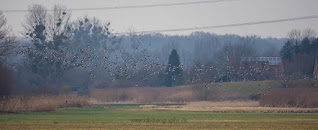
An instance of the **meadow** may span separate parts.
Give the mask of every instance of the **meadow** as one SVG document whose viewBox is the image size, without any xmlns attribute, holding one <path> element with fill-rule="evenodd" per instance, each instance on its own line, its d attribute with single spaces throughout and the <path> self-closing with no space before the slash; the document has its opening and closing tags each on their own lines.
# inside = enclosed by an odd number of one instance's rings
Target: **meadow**
<svg viewBox="0 0 318 130">
<path fill-rule="evenodd" d="M 318 129 L 318 113 L 268 113 L 252 111 L 250 112 L 243 112 L 229 111 L 225 112 L 209 111 L 188 111 L 164 109 L 157 109 L 145 107 L 141 104 L 111 104 L 107 105 L 100 105 L 88 108 L 80 108 L 60 109 L 49 112 L 25 112 L 12 114 L 8 113 L 0 115 L 0 129 L 81 129 L 157 129 L 244 129 Z M 170 105 L 161 105 L 167 107 L 176 105 L 175 103 Z M 135 121 L 139 119 L 139 123 Z"/>
<path fill-rule="evenodd" d="M 98 102 L 104 103 L 107 102 L 116 102 L 139 103 L 149 103 L 147 104 L 156 103 L 169 103 L 173 102 L 176 103 L 180 103 L 198 101 L 204 101 L 227 100 L 246 100 L 250 99 L 250 96 L 254 94 L 261 93 L 271 88 L 281 88 L 282 86 L 281 81 L 250 81 L 248 82 L 227 82 L 221 83 L 199 84 L 187 85 L 183 86 L 171 87 L 140 87 L 118 88 L 107 88 L 95 89 L 90 92 L 90 97 Z"/>
<path fill-rule="evenodd" d="M 303 85 L 302 81 L 285 83 L 294 88 L 283 88 L 282 81 L 256 81 L 252 82 L 235 82 L 208 84 L 202 84 L 189 86 L 169 87 L 141 87 L 119 88 L 105 88 L 92 90 L 89 96 L 65 95 L 61 95 L 55 96 L 51 95 L 35 96 L 14 96 L 7 99 L 3 99 L 0 103 L 0 129 L 106 129 L 210 129 L 318 129 L 318 109 L 315 105 L 317 104 L 317 88 L 303 88 L 297 84 Z M 289 106 L 288 104 L 294 96 L 300 97 L 291 101 L 299 102 L 303 105 Z M 260 94 L 259 100 L 250 100 L 252 94 Z M 316 82 L 304 82 L 309 86 L 313 86 Z M 303 90 L 306 94 L 301 93 Z M 304 100 L 308 102 L 302 102 Z"/>
<path fill-rule="evenodd" d="M 142 103 L 146 104 L 161 103 L 184 103 L 200 101 L 221 101 L 244 100 L 261 100 L 261 106 L 292 107 L 295 105 L 299 107 L 315 107 L 318 102 L 318 89 L 317 87 L 318 81 L 312 80 L 295 80 L 291 81 L 271 80 L 259 81 L 237 82 L 210 83 L 202 84 L 196 84 L 172 87 L 140 87 L 118 88 L 101 88 L 93 89 L 90 94 L 91 99 L 93 99 L 95 104 L 114 103 Z"/>
</svg>

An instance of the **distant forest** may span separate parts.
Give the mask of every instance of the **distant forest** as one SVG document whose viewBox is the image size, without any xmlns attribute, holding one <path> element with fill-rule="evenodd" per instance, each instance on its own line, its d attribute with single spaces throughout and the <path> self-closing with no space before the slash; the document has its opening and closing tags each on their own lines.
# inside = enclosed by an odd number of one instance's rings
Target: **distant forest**
<svg viewBox="0 0 318 130">
<path fill-rule="evenodd" d="M 280 56 L 280 50 L 286 42 L 288 38 L 263 38 L 256 36 L 220 35 L 202 32 L 195 32 L 189 35 L 165 35 L 157 33 L 153 34 L 136 34 L 133 32 L 123 35 L 113 33 L 111 27 L 111 23 L 86 16 L 71 21 L 70 11 L 65 7 L 60 5 L 54 6 L 53 11 L 47 11 L 47 8 L 41 5 L 35 4 L 29 7 L 28 12 L 22 24 L 24 29 L 23 37 L 16 37 L 12 36 L 9 28 L 6 24 L 6 19 L 2 13 L 0 14 L 1 44 L 0 52 L 1 64 L 1 80 L 4 80 L 3 86 L 10 86 L 7 90 L 16 93 L 26 92 L 35 93 L 58 93 L 63 89 L 67 88 L 82 94 L 88 94 L 93 88 L 116 87 L 147 86 L 164 86 L 167 84 L 165 79 L 170 72 L 179 69 L 178 75 L 182 76 L 182 82 L 178 82 L 178 85 L 199 83 L 200 82 L 213 82 L 228 73 L 228 59 L 233 58 L 267 56 Z M 168 61 L 172 51 L 176 49 L 176 56 L 180 63 L 179 65 L 172 68 Z M 177 79 L 170 75 L 172 80 Z"/>
</svg>

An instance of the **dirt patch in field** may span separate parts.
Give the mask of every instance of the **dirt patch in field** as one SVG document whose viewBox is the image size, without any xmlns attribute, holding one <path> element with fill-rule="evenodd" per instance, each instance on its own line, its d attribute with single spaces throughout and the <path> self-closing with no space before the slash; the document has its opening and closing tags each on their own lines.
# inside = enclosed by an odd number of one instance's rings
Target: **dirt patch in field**
<svg viewBox="0 0 318 130">
<path fill-rule="evenodd" d="M 193 111 L 207 111 L 224 112 L 228 111 L 245 112 L 256 112 L 281 113 L 314 113 L 318 112 L 318 108 L 282 108 L 264 107 L 193 107 L 183 106 L 185 107 L 175 108 L 162 108 L 158 107 L 157 109 L 167 109 L 176 110 Z"/>
<path fill-rule="evenodd" d="M 140 107 L 147 108 L 155 108 L 159 106 L 157 105 L 140 105 Z"/>
<path fill-rule="evenodd" d="M 297 108 L 291 107 L 287 108 L 281 107 L 259 107 L 259 103 L 256 101 L 224 101 L 220 102 L 192 102 L 188 103 L 185 105 L 174 105 L 170 106 L 158 105 L 141 105 L 139 106 L 145 108 L 160 109 L 173 110 L 194 111 L 205 111 L 224 112 L 233 112 L 231 111 L 238 112 L 252 112 L 273 113 L 316 113 L 318 112 L 318 108 Z"/>
<path fill-rule="evenodd" d="M 257 101 L 242 101 L 238 100 L 236 101 L 219 101 L 215 102 L 209 101 L 190 102 L 185 105 L 187 107 L 204 107 L 202 108 L 209 107 L 257 107 L 259 106 L 259 102 Z"/>
</svg>

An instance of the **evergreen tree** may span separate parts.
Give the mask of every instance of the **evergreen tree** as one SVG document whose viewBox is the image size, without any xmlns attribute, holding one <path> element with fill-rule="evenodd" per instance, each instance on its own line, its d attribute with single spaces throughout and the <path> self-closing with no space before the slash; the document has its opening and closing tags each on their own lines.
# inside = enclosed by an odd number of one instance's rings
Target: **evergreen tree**
<svg viewBox="0 0 318 130">
<path fill-rule="evenodd" d="M 289 41 L 286 43 L 285 44 L 282 49 L 281 48 L 280 54 L 284 60 L 285 59 L 292 60 L 293 55 L 294 51 L 294 47 L 292 43 L 292 42 Z"/>
<path fill-rule="evenodd" d="M 314 54 L 317 54 L 318 50 L 318 38 L 315 38 L 312 42 L 311 46 L 311 50 L 312 50 Z"/>
<path fill-rule="evenodd" d="M 174 86 L 181 85 L 183 84 L 183 80 L 182 69 L 181 70 L 179 55 L 178 55 L 176 50 L 174 49 L 173 49 L 169 57 L 168 66 L 167 65 L 164 81 L 164 85 L 168 86 L 169 87 Z"/>
<path fill-rule="evenodd" d="M 311 47 L 309 39 L 307 37 L 303 39 L 300 46 L 300 49 L 302 53 L 309 54 L 310 52 Z"/>
<path fill-rule="evenodd" d="M 293 46 L 295 54 L 298 54 L 302 52 L 301 48 L 299 44 L 296 44 Z"/>
</svg>

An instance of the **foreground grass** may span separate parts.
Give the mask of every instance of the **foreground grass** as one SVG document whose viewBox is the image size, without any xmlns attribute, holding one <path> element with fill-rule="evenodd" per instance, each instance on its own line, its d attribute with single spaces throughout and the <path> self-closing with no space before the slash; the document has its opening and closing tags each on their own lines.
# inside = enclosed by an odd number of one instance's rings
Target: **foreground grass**
<svg viewBox="0 0 318 130">
<path fill-rule="evenodd" d="M 204 111 L 183 111 L 161 110 L 145 108 L 142 108 L 137 105 L 107 105 L 103 106 L 99 106 L 94 108 L 84 108 L 62 109 L 50 112 L 30 112 L 15 114 L 0 114 L 0 129 L 46 129 L 50 128 L 59 129 L 76 129 L 80 128 L 85 129 L 99 129 L 103 128 L 110 129 L 119 129 L 123 128 L 138 129 L 206 129 L 217 128 L 221 129 L 246 128 L 255 129 L 259 128 L 264 129 L 275 129 L 279 128 L 288 129 L 318 129 L 318 113 L 220 113 Z M 187 119 L 187 123 L 176 123 L 158 122 L 154 123 L 150 122 L 131 122 L 132 119 L 139 119 L 146 120 L 150 119 L 167 120 L 175 119 L 179 120 L 183 119 Z"/>
</svg>

